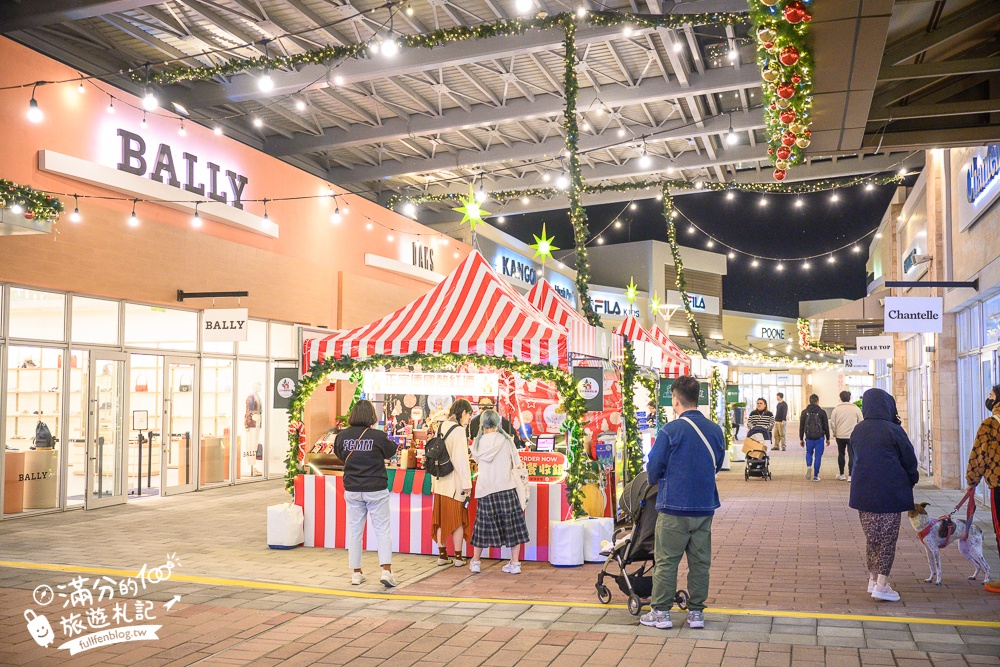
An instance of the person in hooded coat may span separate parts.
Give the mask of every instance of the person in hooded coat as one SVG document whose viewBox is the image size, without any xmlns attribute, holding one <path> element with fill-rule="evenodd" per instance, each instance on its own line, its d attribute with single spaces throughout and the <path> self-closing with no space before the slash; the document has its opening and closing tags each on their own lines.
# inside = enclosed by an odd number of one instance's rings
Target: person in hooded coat
<svg viewBox="0 0 1000 667">
<path fill-rule="evenodd" d="M 471 544 L 474 548 L 474 554 L 469 566 L 472 573 L 480 573 L 482 552 L 484 548 L 510 547 L 512 560 L 501 568 L 505 573 L 520 574 L 520 564 L 518 557 L 520 546 L 529 540 L 528 528 L 516 489 L 513 474 L 513 467 L 519 456 L 512 438 L 501 430 L 501 417 L 495 410 L 485 410 L 481 413 L 480 422 L 481 428 L 473 444 L 472 455 L 479 467 L 475 491 L 477 504 Z"/>
<path fill-rule="evenodd" d="M 887 579 L 893 564 L 902 513 L 914 508 L 913 486 L 919 481 L 918 465 L 913 446 L 901 425 L 894 398 L 883 390 L 872 387 L 865 392 L 862 399 L 862 412 L 864 419 L 854 428 L 849 442 L 855 453 L 855 464 L 850 490 L 850 507 L 858 511 L 866 539 L 867 566 L 869 573 L 868 590 L 875 599 L 898 602 L 899 594 L 892 589 Z"/>
</svg>

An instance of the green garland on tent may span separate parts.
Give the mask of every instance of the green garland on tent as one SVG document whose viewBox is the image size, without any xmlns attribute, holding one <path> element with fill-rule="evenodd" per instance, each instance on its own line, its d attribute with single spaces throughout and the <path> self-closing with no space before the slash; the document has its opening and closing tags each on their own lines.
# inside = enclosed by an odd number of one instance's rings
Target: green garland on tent
<svg viewBox="0 0 1000 667">
<path fill-rule="evenodd" d="M 663 213 L 667 226 L 669 244 L 674 264 L 676 283 L 682 302 L 692 335 L 698 346 L 700 355 L 704 358 L 709 358 L 705 342 L 698 323 L 695 319 L 691 304 L 691 300 L 687 292 L 684 274 L 684 268 L 677 239 L 676 226 L 673 222 L 674 212 L 672 199 L 665 187 L 662 192 L 663 196 Z"/>
<path fill-rule="evenodd" d="M 566 495 L 574 518 L 585 516 L 583 486 L 593 475 L 593 466 L 582 446 L 581 438 L 586 409 L 584 400 L 577 391 L 572 375 L 556 367 L 540 365 L 513 359 L 474 354 L 462 355 L 449 353 L 432 356 L 417 354 L 402 356 L 375 355 L 364 359 L 341 358 L 337 359 L 331 357 L 315 362 L 298 383 L 291 397 L 288 410 L 289 424 L 289 450 L 285 460 L 286 469 L 285 490 L 293 494 L 295 478 L 302 472 L 299 462 L 300 438 L 304 436 L 303 420 L 306 402 L 327 375 L 334 372 L 351 373 L 351 379 L 355 384 L 354 400 L 358 399 L 363 391 L 361 376 L 362 371 L 386 367 L 395 368 L 419 366 L 422 370 L 441 371 L 452 371 L 464 363 L 471 363 L 480 367 L 514 372 L 529 380 L 536 379 L 552 382 L 557 388 L 560 398 L 560 408 L 565 415 L 564 430 L 569 436 L 566 477 Z"/>
<path fill-rule="evenodd" d="M 50 196 L 41 191 L 4 179 L 0 179 L 0 208 L 17 205 L 22 208 L 25 219 L 49 220 L 54 221 L 58 218 L 64 207 L 60 200 Z"/>
<path fill-rule="evenodd" d="M 624 358 L 622 368 L 621 388 L 622 392 L 622 413 L 624 425 L 625 469 L 627 481 L 633 479 L 643 470 L 643 455 L 637 420 L 634 390 L 637 373 L 637 364 L 633 344 L 627 339 L 624 343 Z"/>
</svg>

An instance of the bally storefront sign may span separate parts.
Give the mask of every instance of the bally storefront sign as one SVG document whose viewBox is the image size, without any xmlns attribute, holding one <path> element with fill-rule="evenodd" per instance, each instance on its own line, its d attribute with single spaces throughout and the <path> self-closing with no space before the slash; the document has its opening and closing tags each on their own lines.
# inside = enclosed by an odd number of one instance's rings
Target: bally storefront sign
<svg viewBox="0 0 1000 667">
<path fill-rule="evenodd" d="M 245 342 L 248 338 L 248 309 L 236 308 L 238 309 L 210 309 L 203 311 L 202 338 L 203 342 Z"/>
<path fill-rule="evenodd" d="M 857 337 L 857 351 L 855 355 L 858 359 L 864 360 L 879 359 L 892 359 L 894 354 L 893 336 L 875 336 L 871 337 Z"/>
<path fill-rule="evenodd" d="M 884 331 L 895 333 L 941 333 L 943 324 L 943 299 L 939 297 L 886 297 L 884 305 Z"/>
</svg>

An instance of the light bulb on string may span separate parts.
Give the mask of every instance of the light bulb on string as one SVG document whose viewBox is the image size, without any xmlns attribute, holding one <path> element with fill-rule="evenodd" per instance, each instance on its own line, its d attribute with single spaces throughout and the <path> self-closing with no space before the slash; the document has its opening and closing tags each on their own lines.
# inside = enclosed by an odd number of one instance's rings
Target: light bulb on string
<svg viewBox="0 0 1000 667">
<path fill-rule="evenodd" d="M 734 48 L 730 50 L 729 51 L 727 55 L 729 60 L 731 61 L 735 61 L 739 54 L 738 50 Z"/>
<path fill-rule="evenodd" d="M 343 216 L 346 216 L 350 214 L 350 209 L 349 204 L 345 201 L 343 201 L 343 202 L 340 208 L 341 208 L 341 212 Z"/>
<path fill-rule="evenodd" d="M 77 92 L 81 95 L 85 94 L 86 90 L 83 80 L 81 80 L 78 85 L 77 88 Z"/>
<path fill-rule="evenodd" d="M 29 108 L 27 114 L 27 119 L 33 123 L 41 123 L 44 119 L 44 114 L 39 107 L 39 106 L 33 94 L 29 104 Z"/>
<path fill-rule="evenodd" d="M 732 114 L 729 114 L 729 127 L 726 139 L 727 144 L 731 145 L 735 145 L 738 141 L 738 135 L 735 133 L 732 120 Z"/>
<path fill-rule="evenodd" d="M 136 210 L 137 200 L 133 200 L 133 204 L 130 219 L 129 217 L 128 225 L 134 228 L 139 226 L 139 221 L 136 214 Z"/>
<path fill-rule="evenodd" d="M 704 182 L 699 180 L 695 182 L 695 188 L 699 190 L 703 189 L 704 187 Z"/>
<path fill-rule="evenodd" d="M 506 222 L 506 217 L 502 215 L 499 215 L 496 220 L 500 224 L 502 224 Z"/>
<path fill-rule="evenodd" d="M 263 121 L 260 117 L 256 116 L 252 119 L 252 123 L 254 127 L 260 129 L 263 125 Z"/>
<path fill-rule="evenodd" d="M 560 173 L 556 180 L 555 184 L 556 188 L 560 190 L 564 190 L 569 187 L 569 180 L 568 176 L 564 173 Z"/>
<path fill-rule="evenodd" d="M 267 205 L 268 201 L 265 197 L 262 201 L 263 207 L 263 217 L 265 220 L 269 220 L 269 215 L 267 209 Z"/>
<path fill-rule="evenodd" d="M 876 240 L 880 240 L 882 237 L 882 233 L 878 232 L 880 233 L 876 233 L 874 237 Z"/>
<path fill-rule="evenodd" d="M 307 108 L 306 102 L 301 99 L 297 99 L 295 102 L 295 106 L 296 110 L 300 112 L 304 112 Z"/>
<path fill-rule="evenodd" d="M 657 202 L 658 201 L 662 201 L 663 197 L 663 196 L 662 192 L 658 192 L 655 198 Z"/>
<path fill-rule="evenodd" d="M 636 211 L 638 207 L 637 203 L 633 202 L 631 204 L 630 202 L 629 209 L 632 211 Z"/>
<path fill-rule="evenodd" d="M 625 25 L 622 31 L 623 37 L 627 39 L 631 37 L 634 31 L 631 25 Z"/>
<path fill-rule="evenodd" d="M 331 220 L 332 224 L 340 224 L 342 220 L 342 215 L 339 207 L 336 207 L 332 215 L 331 216 Z"/>
<path fill-rule="evenodd" d="M 602 236 L 598 236 L 596 240 L 596 241 L 598 244 L 602 244 L 604 243 L 604 239 Z"/>
<path fill-rule="evenodd" d="M 213 131 L 216 136 L 221 136 L 223 135 L 223 131 L 221 126 L 217 125 L 215 125 Z"/>
<path fill-rule="evenodd" d="M 706 243 L 706 247 L 709 248 L 715 247 L 714 246 L 714 241 L 711 239 L 709 239 Z"/>
<path fill-rule="evenodd" d="M 696 229 L 693 225 L 688 227 L 688 234 L 691 235 L 695 234 L 696 233 Z"/>
<path fill-rule="evenodd" d="M 370 230 L 369 231 L 373 229 L 373 225 L 371 222 L 367 222 L 369 223 L 366 223 L 366 230 Z"/>
<path fill-rule="evenodd" d="M 867 185 L 866 183 L 865 190 L 867 191 L 871 191 L 874 189 L 874 185 L 872 183 L 868 183 Z"/>
<path fill-rule="evenodd" d="M 201 202 L 195 202 L 195 211 L 193 216 L 191 220 L 191 226 L 196 229 L 202 227 L 202 221 L 200 217 L 200 213 L 198 207 Z"/>
<path fill-rule="evenodd" d="M 145 130 L 148 126 L 146 119 L 146 114 L 144 111 L 140 124 L 140 128 Z"/>
<path fill-rule="evenodd" d="M 775 267 L 778 272 L 782 272 L 784 269 L 784 264 L 779 262 Z"/>
<path fill-rule="evenodd" d="M 20 203 L 16 202 L 10 206 L 11 212 L 16 215 L 22 214 L 24 210 Z"/>
<path fill-rule="evenodd" d="M 521 199 L 521 203 L 524 205 L 528 205 L 530 203 L 530 199 L 526 196 L 523 196 Z"/>
<path fill-rule="evenodd" d="M 533 0 L 516 0 L 515 6 L 517 13 L 522 14 L 526 14 L 530 12 L 533 8 L 534 3 Z"/>
<path fill-rule="evenodd" d="M 835 256 L 832 254 L 831 254 L 828 259 L 828 262 L 832 264 L 836 262 Z"/>
<path fill-rule="evenodd" d="M 405 11 L 406 15 L 412 17 L 414 13 L 414 11 L 413 7 L 411 3 L 407 3 L 404 11 Z"/>
<path fill-rule="evenodd" d="M 835 191 L 830 198 L 831 203 L 835 203 L 839 201 L 839 196 Z"/>
<path fill-rule="evenodd" d="M 487 194 L 485 190 L 483 179 L 484 180 L 483 174 L 480 177 L 480 185 L 478 189 L 475 194 L 475 199 L 479 204 L 484 203 L 487 199 Z"/>
<path fill-rule="evenodd" d="M 859 251 L 860 253 L 860 247 L 856 244 L 855 243 L 852 247 L 852 252 L 858 253 Z"/>
<path fill-rule="evenodd" d="M 678 212 L 677 210 L 673 210 L 670 215 L 671 219 L 674 219 L 678 217 Z"/>
<path fill-rule="evenodd" d="M 179 136 L 183 137 L 186 136 L 186 131 L 183 120 L 181 120 L 180 125 L 178 131 Z"/>
<path fill-rule="evenodd" d="M 407 217 L 414 218 L 416 217 L 417 211 L 415 204 L 412 202 L 406 202 L 403 208 L 403 212 Z"/>
<path fill-rule="evenodd" d="M 617 134 L 620 137 L 624 137 L 626 134 L 626 129 L 623 127 L 619 127 Z"/>
<path fill-rule="evenodd" d="M 82 219 L 82 218 L 79 212 L 78 203 L 78 196 L 74 194 L 74 209 L 69 218 L 72 223 L 79 223 Z"/>
<path fill-rule="evenodd" d="M 763 207 L 767 205 L 767 201 L 765 197 L 761 197 L 759 201 L 759 206 Z"/>
<path fill-rule="evenodd" d="M 794 204 L 796 208 L 801 208 L 803 205 L 802 199 L 797 197 Z"/>
<path fill-rule="evenodd" d="M 649 155 L 646 148 L 645 142 L 643 142 L 639 159 L 639 166 L 644 169 L 649 168 L 652 162 L 652 159 Z"/>
<path fill-rule="evenodd" d="M 268 69 L 265 69 L 263 75 L 257 80 L 259 91 L 267 93 L 273 91 L 275 85 Z"/>
<path fill-rule="evenodd" d="M 142 102 L 142 106 L 144 110 L 148 112 L 155 111 L 159 106 L 159 102 L 157 97 L 151 92 L 146 92 L 143 98 Z"/>
<path fill-rule="evenodd" d="M 728 200 L 732 200 L 735 198 L 735 194 L 733 191 L 729 191 L 726 195 L 726 199 Z"/>
<path fill-rule="evenodd" d="M 394 237 L 391 233 L 387 236 L 387 240 L 390 242 L 394 241 Z"/>
<path fill-rule="evenodd" d="M 551 176 L 550 173 L 546 172 L 542 174 L 542 181 L 547 183 L 551 180 Z"/>
<path fill-rule="evenodd" d="M 579 6 L 576 10 L 576 14 L 577 18 L 582 19 L 586 17 L 588 10 L 583 6 Z"/>
<path fill-rule="evenodd" d="M 810 269 L 811 265 L 809 261 L 807 260 L 803 262 L 802 267 L 805 271 L 806 270 Z"/>
<path fill-rule="evenodd" d="M 759 263 L 759 261 L 755 258 L 754 258 L 751 263 L 751 266 L 754 268 L 758 267 Z"/>
<path fill-rule="evenodd" d="M 389 37 L 381 44 L 381 54 L 389 58 L 395 57 L 399 52 L 399 43 L 394 39 L 390 33 Z"/>
<path fill-rule="evenodd" d="M 730 250 L 728 253 L 728 258 L 731 259 L 735 259 L 736 255 L 734 251 Z"/>
<path fill-rule="evenodd" d="M 674 43 L 673 50 L 675 53 L 679 53 L 682 51 L 684 47 L 682 42 L 678 40 Z"/>
<path fill-rule="evenodd" d="M 114 96 L 110 97 L 108 106 L 106 108 L 106 112 L 109 114 L 114 114 L 115 112 L 115 108 L 113 103 L 114 101 Z"/>
<path fill-rule="evenodd" d="M 615 220 L 614 222 L 614 226 L 616 229 L 620 229 L 622 226 L 622 224 L 620 220 Z"/>
</svg>

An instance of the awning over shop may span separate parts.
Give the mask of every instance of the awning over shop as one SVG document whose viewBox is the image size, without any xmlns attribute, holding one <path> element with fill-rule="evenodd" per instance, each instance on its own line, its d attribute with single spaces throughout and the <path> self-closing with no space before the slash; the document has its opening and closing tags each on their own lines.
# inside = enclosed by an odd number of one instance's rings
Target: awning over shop
<svg viewBox="0 0 1000 667">
<path fill-rule="evenodd" d="M 569 352 L 604 359 L 613 358 L 613 352 L 616 346 L 620 352 L 621 344 L 620 337 L 606 330 L 591 325 L 564 297 L 560 296 L 553 286 L 546 279 L 539 279 L 524 298 L 551 321 L 567 329 L 569 333 Z"/>
<path fill-rule="evenodd" d="M 666 351 L 669 358 L 673 360 L 682 367 L 678 375 L 690 373 L 691 365 L 691 361 L 690 356 L 683 352 L 658 325 L 654 324 L 650 330 L 653 337 Z"/>
<path fill-rule="evenodd" d="M 630 340 L 656 345 L 662 350 L 662 370 L 665 375 L 672 376 L 678 376 L 690 372 L 690 358 L 679 350 L 676 346 L 671 343 L 672 350 L 661 343 L 648 331 L 644 328 L 634 316 L 628 315 L 615 331 Z"/>
<path fill-rule="evenodd" d="M 303 371 L 314 363 L 329 356 L 359 358 L 375 355 L 403 356 L 414 353 L 431 354 L 447 353 L 474 354 L 520 359 L 524 361 L 568 367 L 568 335 L 566 330 L 549 320 L 505 281 L 498 276 L 478 251 L 473 251 L 459 266 L 431 291 L 408 305 L 367 325 L 305 342 L 303 346 Z"/>
</svg>

